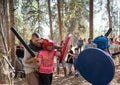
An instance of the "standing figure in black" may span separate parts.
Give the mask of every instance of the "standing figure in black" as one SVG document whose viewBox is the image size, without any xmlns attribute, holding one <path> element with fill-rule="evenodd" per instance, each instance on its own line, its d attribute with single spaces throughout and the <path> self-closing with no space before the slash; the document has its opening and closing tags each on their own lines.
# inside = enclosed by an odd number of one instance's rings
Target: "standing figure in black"
<svg viewBox="0 0 120 85">
<path fill-rule="evenodd" d="M 24 55 L 24 48 L 21 42 L 20 41 L 18 46 L 16 46 L 16 56 L 17 56 L 19 60 L 21 65 L 21 69 L 24 70 L 24 65 L 23 61 Z"/>
<path fill-rule="evenodd" d="M 80 38 L 77 43 L 77 45 L 80 51 L 79 51 L 81 54 L 81 50 L 83 45 L 83 41 L 81 37 Z"/>
<path fill-rule="evenodd" d="M 70 47 L 69 47 L 69 52 L 68 52 L 67 63 L 68 63 L 68 70 L 69 70 L 69 74 L 68 75 L 71 75 L 72 74 L 73 58 L 70 54 L 73 54 L 73 51 L 72 51 L 72 45 L 70 45 Z M 70 53 L 70 54 L 69 53 Z"/>
<path fill-rule="evenodd" d="M 23 57 L 24 59 L 24 48 L 21 42 L 18 43 L 20 44 L 16 46 L 16 55 L 19 60 L 20 64 L 20 68 L 21 66 L 20 71 L 21 71 L 20 74 L 20 78 L 24 78 L 25 77 L 24 66 Z M 16 73 L 15 77 L 17 77 L 18 73 L 18 71 L 16 71 Z"/>
</svg>

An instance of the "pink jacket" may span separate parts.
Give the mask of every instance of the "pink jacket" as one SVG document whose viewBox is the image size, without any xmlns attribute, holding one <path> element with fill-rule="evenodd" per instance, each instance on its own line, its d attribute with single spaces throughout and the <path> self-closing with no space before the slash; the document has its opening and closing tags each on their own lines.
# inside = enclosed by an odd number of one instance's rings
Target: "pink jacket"
<svg viewBox="0 0 120 85">
<path fill-rule="evenodd" d="M 58 55 L 56 51 L 55 50 L 49 51 L 43 51 L 45 50 L 41 51 L 38 53 L 38 60 L 40 61 L 39 72 L 42 73 L 49 74 L 54 72 L 54 56 L 57 56 Z"/>
</svg>

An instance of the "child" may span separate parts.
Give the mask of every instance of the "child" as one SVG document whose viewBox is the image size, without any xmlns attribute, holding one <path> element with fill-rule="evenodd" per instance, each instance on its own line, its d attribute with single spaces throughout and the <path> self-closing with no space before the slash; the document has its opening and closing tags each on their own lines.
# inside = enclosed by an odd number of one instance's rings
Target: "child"
<svg viewBox="0 0 120 85">
<path fill-rule="evenodd" d="M 70 55 L 69 54 L 73 54 L 72 47 L 72 45 L 70 45 L 68 54 L 67 61 L 68 65 L 69 73 L 68 75 L 71 75 L 72 74 L 72 70 L 73 60 L 72 56 Z"/>
<path fill-rule="evenodd" d="M 73 61 L 75 72 L 75 77 L 78 77 L 79 75 L 79 73 L 76 67 L 77 58 L 79 54 L 79 49 L 77 48 L 75 48 L 74 51 L 76 53 L 72 54 L 69 53 L 69 55 L 71 55 L 73 59 Z"/>
<path fill-rule="evenodd" d="M 59 67 L 60 69 L 60 65 L 61 63 L 63 68 L 64 73 L 64 77 L 67 77 L 67 74 L 66 63 L 64 59 L 60 64 L 60 58 L 59 55 L 56 59 L 58 60 L 56 60 L 57 62 L 57 73 L 59 76 L 59 69 L 60 71 Z M 60 46 L 62 46 L 63 48 L 64 42 L 65 41 L 61 41 Z M 62 49 L 58 49 L 58 50 L 61 54 L 62 50 Z"/>
<path fill-rule="evenodd" d="M 77 58 L 79 54 L 79 49 L 77 48 L 74 49 L 75 52 L 73 56 L 74 62 L 75 75 L 77 78 L 79 75 L 79 73 L 76 67 Z"/>
<path fill-rule="evenodd" d="M 54 70 L 54 56 L 60 56 L 60 53 L 55 50 L 54 49 L 54 45 L 53 41 L 52 41 L 45 39 L 42 41 L 42 44 L 43 50 L 39 52 L 38 56 L 38 60 L 37 63 L 39 66 L 39 75 L 42 82 L 42 85 L 51 85 L 52 81 L 53 74 Z"/>
</svg>

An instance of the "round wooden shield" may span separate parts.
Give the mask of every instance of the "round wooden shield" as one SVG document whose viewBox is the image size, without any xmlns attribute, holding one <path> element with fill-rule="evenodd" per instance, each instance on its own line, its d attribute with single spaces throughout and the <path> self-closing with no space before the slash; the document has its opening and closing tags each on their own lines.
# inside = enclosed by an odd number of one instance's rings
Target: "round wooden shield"
<svg viewBox="0 0 120 85">
<path fill-rule="evenodd" d="M 86 80 L 94 85 L 107 85 L 113 78 L 115 73 L 115 69 L 114 64 L 112 60 L 110 55 L 102 50 L 101 50 L 97 48 L 88 48 L 89 49 L 85 49 L 83 52 L 82 51 L 79 55 L 76 63 L 77 67 L 78 70 L 81 74 Z"/>
<path fill-rule="evenodd" d="M 65 41 L 62 51 L 60 58 L 60 63 L 64 60 L 68 52 L 68 48 L 70 44 L 72 39 L 72 35 L 70 34 L 69 34 Z"/>
</svg>

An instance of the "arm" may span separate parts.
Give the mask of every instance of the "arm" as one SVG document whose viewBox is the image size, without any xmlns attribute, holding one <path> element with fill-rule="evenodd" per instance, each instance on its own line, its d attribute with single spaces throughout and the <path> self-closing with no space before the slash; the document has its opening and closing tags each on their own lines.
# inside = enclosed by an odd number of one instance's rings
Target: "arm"
<svg viewBox="0 0 120 85">
<path fill-rule="evenodd" d="M 24 63 L 27 64 L 28 64 L 32 63 L 36 61 L 36 58 L 34 57 L 29 57 L 31 56 L 25 48 L 24 60 Z"/>
<path fill-rule="evenodd" d="M 64 46 L 60 46 L 54 45 L 55 49 L 62 49 L 63 47 Z"/>
<path fill-rule="evenodd" d="M 114 53 L 116 53 L 120 50 L 119 49 L 115 43 Z M 116 57 L 120 55 L 115 55 Z"/>
<path fill-rule="evenodd" d="M 61 53 L 58 51 L 56 51 L 55 56 L 61 56 Z"/>
<path fill-rule="evenodd" d="M 73 59 L 73 56 L 70 56 L 68 59 L 69 62 L 72 57 Z"/>
<path fill-rule="evenodd" d="M 74 54 L 68 53 L 69 56 L 70 54 L 72 58 L 75 58 L 76 56 Z"/>
<path fill-rule="evenodd" d="M 38 58 L 36 62 L 36 65 L 39 66 L 40 66 L 41 62 L 42 61 Z"/>
<path fill-rule="evenodd" d="M 36 64 L 38 66 L 40 66 L 42 58 L 42 54 L 43 53 L 39 52 L 37 57 Z"/>
<path fill-rule="evenodd" d="M 29 64 L 35 62 L 37 60 L 34 58 L 30 58 L 30 59 L 23 61 L 27 64 Z"/>
</svg>

